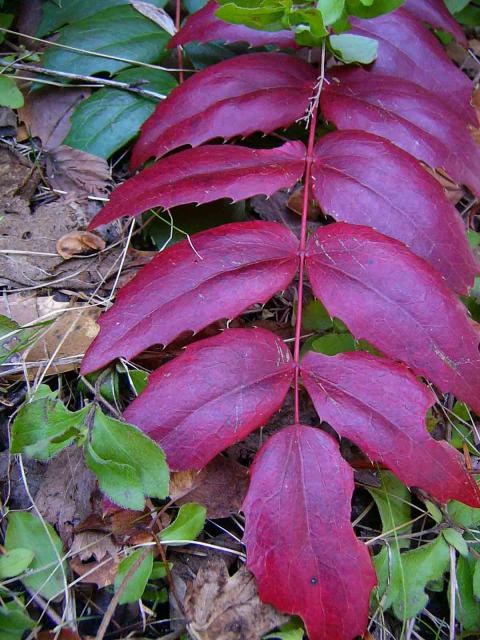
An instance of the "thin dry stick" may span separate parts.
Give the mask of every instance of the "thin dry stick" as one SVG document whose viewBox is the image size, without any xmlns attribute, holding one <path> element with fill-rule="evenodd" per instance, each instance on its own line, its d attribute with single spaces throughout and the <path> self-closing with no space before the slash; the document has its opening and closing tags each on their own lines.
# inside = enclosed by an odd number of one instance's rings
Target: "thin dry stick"
<svg viewBox="0 0 480 640">
<path fill-rule="evenodd" d="M 33 65 L 21 63 L 11 63 L 0 59 L 0 66 L 33 72 L 39 74 L 86 82 L 94 85 L 107 86 L 132 92 L 145 97 L 160 99 L 164 99 L 166 95 L 138 87 L 135 84 L 122 82 L 103 78 L 98 78 L 93 76 L 76 74 L 43 68 Z M 36 81 L 36 78 L 31 78 L 32 81 Z"/>
<path fill-rule="evenodd" d="M 150 552 L 150 549 L 147 548 L 139 557 L 129 570 L 123 579 L 119 587 L 109 604 L 97 633 L 96 640 L 103 640 L 104 637 L 119 601 L 122 595 L 125 590 L 130 579 Z"/>
</svg>

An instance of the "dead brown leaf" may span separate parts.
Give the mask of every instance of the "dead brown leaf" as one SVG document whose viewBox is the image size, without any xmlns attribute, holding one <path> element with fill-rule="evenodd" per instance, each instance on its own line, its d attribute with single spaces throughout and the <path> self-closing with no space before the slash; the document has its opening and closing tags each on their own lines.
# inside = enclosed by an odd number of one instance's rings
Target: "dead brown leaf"
<svg viewBox="0 0 480 640">
<path fill-rule="evenodd" d="M 15 196 L 19 196 L 27 200 L 31 198 L 35 191 L 39 181 L 40 177 L 38 172 L 28 159 L 6 146 L 0 145 L 0 206 L 9 199 Z"/>
<path fill-rule="evenodd" d="M 248 470 L 233 460 L 222 456 L 218 456 L 201 471 L 189 471 L 170 474 L 170 497 L 180 505 L 187 502 L 198 502 L 206 507 L 208 518 L 225 518 L 239 511 L 248 487 Z"/>
<path fill-rule="evenodd" d="M 260 640 L 264 634 L 273 628 L 284 623 L 289 618 L 280 614 L 272 607 L 261 602 L 253 575 L 244 566 L 231 577 L 222 558 L 210 559 L 199 571 L 193 583 L 187 585 L 187 592 L 184 605 L 189 621 L 187 628 L 196 640 Z"/>
<path fill-rule="evenodd" d="M 96 486 L 95 476 L 86 468 L 82 450 L 74 446 L 63 451 L 50 461 L 46 469 L 43 481 L 35 497 L 38 508 L 46 520 L 55 526 L 66 548 L 70 548 L 73 538 L 73 529 L 91 512 L 91 496 Z"/>
<path fill-rule="evenodd" d="M 75 231 L 64 235 L 57 241 L 56 246 L 57 253 L 66 260 L 70 259 L 75 255 L 87 253 L 93 250 L 98 251 L 105 249 L 105 241 L 97 235 L 87 231 Z"/>
<path fill-rule="evenodd" d="M 81 582 L 96 584 L 99 589 L 110 585 L 114 583 L 117 572 L 119 561 L 118 553 L 120 549 L 113 541 L 110 536 L 96 532 L 82 532 L 75 535 L 70 551 L 72 558 L 70 561 L 70 566 L 75 573 L 82 577 Z"/>
<path fill-rule="evenodd" d="M 13 135 L 15 132 L 17 120 L 14 111 L 6 107 L 0 107 L 0 130 L 4 130 L 2 132 L 2 136 L 8 129 L 12 130 Z"/>
<path fill-rule="evenodd" d="M 2 298 L 0 304 L 0 313 L 13 319 L 21 325 L 25 325 L 42 320 L 55 319 L 53 323 L 44 329 L 34 344 L 23 352 L 22 356 L 15 354 L 7 365 L 2 367 L 3 375 L 25 371 L 19 361 L 21 356 L 29 377 L 34 377 L 37 372 L 44 369 L 53 357 L 52 361 L 48 367 L 48 373 L 59 373 L 77 368 L 86 350 L 98 332 L 96 321 L 100 313 L 99 308 L 82 303 L 77 303 L 73 306 L 70 301 L 57 301 L 51 296 L 37 297 L 32 294 L 11 294 Z"/>
<path fill-rule="evenodd" d="M 445 194 L 452 204 L 456 205 L 464 196 L 464 190 L 462 186 L 454 182 L 445 172 L 440 169 L 433 169 L 427 165 L 422 163 L 423 168 L 433 177 L 438 181 L 445 191 Z"/>
<path fill-rule="evenodd" d="M 47 177 L 52 187 L 69 195 L 73 195 L 78 199 L 85 199 L 89 196 L 102 197 L 106 195 L 108 186 L 111 178 L 109 164 L 103 159 L 83 151 L 62 144 L 48 153 L 46 157 Z"/>
<path fill-rule="evenodd" d="M 268 198 L 262 195 L 251 198 L 250 203 L 254 210 L 263 220 L 281 222 L 286 226 L 298 237 L 300 236 L 301 222 L 301 218 L 289 208 L 288 203 L 290 196 L 289 192 L 285 190 L 280 190 Z M 320 226 L 317 221 L 310 220 L 307 224 L 310 232 L 314 231 Z"/>
<path fill-rule="evenodd" d="M 287 207 L 292 211 L 301 217 L 303 206 L 304 192 L 304 188 L 305 187 L 301 186 L 294 191 L 289 197 L 287 203 Z M 307 217 L 310 220 L 314 220 L 318 219 L 322 212 L 320 207 L 314 199 L 310 199 L 308 206 Z"/>
<path fill-rule="evenodd" d="M 25 93 L 25 105 L 18 112 L 19 118 L 25 125 L 24 135 L 19 137 L 20 140 L 30 137 L 37 137 L 41 139 L 44 148 L 48 150 L 57 148 L 63 141 L 71 127 L 70 117 L 77 105 L 91 94 L 88 89 L 77 89 L 71 88 L 65 89 L 48 87 L 35 92 Z"/>
</svg>

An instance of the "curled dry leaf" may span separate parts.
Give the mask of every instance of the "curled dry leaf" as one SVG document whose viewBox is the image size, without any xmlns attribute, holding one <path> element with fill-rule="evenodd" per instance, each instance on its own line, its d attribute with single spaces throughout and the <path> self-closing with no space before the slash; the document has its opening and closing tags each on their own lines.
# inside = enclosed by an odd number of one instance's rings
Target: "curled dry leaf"
<svg viewBox="0 0 480 640">
<path fill-rule="evenodd" d="M 74 255 L 86 253 L 92 251 L 102 251 L 105 247 L 105 241 L 97 235 L 87 231 L 75 231 L 64 235 L 57 241 L 56 246 L 57 253 L 66 260 L 71 259 Z"/>
<path fill-rule="evenodd" d="M 174 36 L 177 30 L 172 19 L 166 11 L 162 7 L 157 7 L 152 4 L 138 0 L 131 0 L 132 6 L 140 13 L 154 22 L 171 35 Z"/>
<path fill-rule="evenodd" d="M 100 588 L 108 586 L 114 583 L 119 563 L 118 552 L 121 549 L 113 542 L 111 538 L 102 533 L 87 531 L 89 532 L 81 532 L 75 535 L 70 551 L 71 556 L 70 565 L 73 571 L 81 577 L 81 582 L 95 584 Z"/>
<path fill-rule="evenodd" d="M 194 637 L 200 640 L 260 640 L 264 634 L 273 628 L 284 623 L 287 619 L 272 607 L 262 603 L 259 597 L 253 575 L 244 567 L 231 577 L 222 558 L 212 558 L 205 566 L 200 569 L 193 583 L 188 585 L 184 606 L 189 620 L 187 627 Z"/>
<path fill-rule="evenodd" d="M 63 145 L 50 152 L 47 156 L 47 177 L 53 188 L 68 194 L 74 194 L 78 199 L 90 196 L 100 197 L 105 196 L 110 179 L 110 171 L 108 163 L 103 159 L 88 153 L 68 146 Z"/>
</svg>

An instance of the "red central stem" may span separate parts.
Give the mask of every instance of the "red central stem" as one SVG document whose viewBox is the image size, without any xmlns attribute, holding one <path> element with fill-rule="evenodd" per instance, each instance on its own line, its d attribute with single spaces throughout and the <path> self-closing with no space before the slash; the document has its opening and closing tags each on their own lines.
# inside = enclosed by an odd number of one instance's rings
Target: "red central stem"
<svg viewBox="0 0 480 640">
<path fill-rule="evenodd" d="M 318 102 L 314 106 L 311 117 L 304 177 L 304 193 L 302 210 L 301 229 L 299 251 L 299 273 L 297 307 L 295 334 L 294 355 L 294 361 L 296 365 L 294 381 L 294 403 L 295 423 L 298 423 L 300 418 L 299 405 L 299 371 L 300 349 L 300 342 L 302 322 L 303 290 L 305 267 L 305 255 L 307 228 L 308 210 L 310 198 L 310 191 L 311 173 L 313 158 L 313 151 L 318 109 Z"/>
<path fill-rule="evenodd" d="M 184 80 L 183 69 L 183 59 L 182 50 L 181 46 L 177 46 L 177 62 L 179 70 L 179 83 L 182 84 Z M 175 25 L 177 33 L 180 29 L 181 15 L 181 0 L 176 0 L 175 21 Z"/>
</svg>

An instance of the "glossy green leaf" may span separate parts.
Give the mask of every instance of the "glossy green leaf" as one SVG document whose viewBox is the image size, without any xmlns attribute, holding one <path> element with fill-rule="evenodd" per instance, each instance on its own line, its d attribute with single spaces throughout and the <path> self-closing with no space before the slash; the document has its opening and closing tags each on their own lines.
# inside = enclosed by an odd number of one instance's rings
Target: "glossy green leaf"
<svg viewBox="0 0 480 640">
<path fill-rule="evenodd" d="M 331 47 L 336 56 L 345 63 L 360 62 L 358 63 L 368 64 L 372 62 L 376 59 L 378 50 L 378 41 L 367 37 L 350 34 L 330 35 L 329 42 Z"/>
<path fill-rule="evenodd" d="M 466 557 L 469 555 L 469 551 L 468 546 L 460 532 L 452 528 L 447 528 L 442 530 L 442 534 L 447 542 L 463 556 Z"/>
<path fill-rule="evenodd" d="M 66 561 L 59 562 L 63 557 L 63 550 L 61 540 L 51 525 L 41 520 L 29 512 L 10 512 L 8 516 L 8 525 L 5 540 L 5 548 L 8 552 L 18 548 L 30 550 L 34 553 L 34 557 L 29 567 L 34 573 L 21 577 L 22 584 L 38 593 L 48 600 L 55 597 L 63 591 L 66 569 Z"/>
<path fill-rule="evenodd" d="M 119 604 L 125 604 L 139 600 L 142 596 L 152 571 L 153 563 L 153 552 L 148 552 L 138 567 L 127 581 L 127 584 L 119 600 Z M 145 549 L 139 548 L 134 551 L 126 558 L 120 562 L 114 585 L 115 591 L 117 591 L 127 575 L 136 562 L 145 554 Z"/>
<path fill-rule="evenodd" d="M 285 13 L 285 4 L 280 0 L 244 0 L 240 2 L 219 3 L 222 4 L 216 12 L 216 16 L 224 21 L 236 24 L 242 24 L 255 29 L 270 31 L 277 31 L 284 28 L 283 18 Z"/>
<path fill-rule="evenodd" d="M 131 63 L 113 59 L 119 57 L 125 59 L 149 63 L 157 62 L 164 53 L 166 45 L 170 37 L 166 32 L 152 21 L 136 11 L 129 5 L 110 8 L 62 29 L 60 36 L 56 42 L 65 45 L 92 52 L 97 52 L 111 57 L 101 57 L 75 51 L 71 51 L 52 46 L 44 54 L 43 63 L 46 68 L 66 72 L 91 75 L 101 72 L 115 73 L 131 65 Z"/>
<path fill-rule="evenodd" d="M 323 304 L 318 300 L 312 300 L 304 307 L 302 317 L 302 325 L 305 331 L 312 331 L 321 332 L 333 327 L 333 322 Z"/>
<path fill-rule="evenodd" d="M 130 0 L 97 0 L 94 2 L 83 0 L 46 0 L 42 6 L 42 19 L 37 31 L 37 36 L 42 37 L 58 29 L 63 26 L 95 15 L 106 9 L 117 6 L 131 4 Z M 160 7 L 164 7 L 168 0 L 144 0 L 148 3 Z"/>
<path fill-rule="evenodd" d="M 77 438 L 81 437 L 86 434 L 85 420 L 91 408 L 87 407 L 75 412 L 69 411 L 50 389 L 47 385 L 42 385 L 36 395 L 20 409 L 13 423 L 12 431 L 11 452 L 15 454 L 23 453 L 38 460 L 46 460 L 68 446 Z"/>
<path fill-rule="evenodd" d="M 169 476 L 164 453 L 156 443 L 134 426 L 106 416 L 97 408 L 91 436 L 91 440 L 85 450 L 87 466 L 97 475 L 100 487 L 114 502 L 126 508 L 142 510 L 145 496 L 164 498 L 168 495 Z"/>
<path fill-rule="evenodd" d="M 331 356 L 341 353 L 355 350 L 355 340 L 352 335 L 348 333 L 344 334 L 331 333 L 314 339 L 311 343 L 311 350 Z"/>
<path fill-rule="evenodd" d="M 455 14 L 455 19 L 462 25 L 474 28 L 478 27 L 480 24 L 480 7 L 471 4 L 467 6 L 461 11 Z"/>
<path fill-rule="evenodd" d="M 21 640 L 24 634 L 24 632 L 35 627 L 35 623 L 29 616 L 27 612 L 18 602 L 13 601 L 4 604 L 0 606 L 0 640 Z"/>
<path fill-rule="evenodd" d="M 445 0 L 445 3 L 447 7 L 452 14 L 459 13 L 457 12 L 461 11 L 469 4 L 470 0 Z"/>
<path fill-rule="evenodd" d="M 15 82 L 12 78 L 5 75 L 0 75 L 0 106 L 7 107 L 14 109 L 22 107 L 24 103 L 23 95 L 17 87 Z"/>
<path fill-rule="evenodd" d="M 35 553 L 30 549 L 20 548 L 16 548 L 0 556 L 0 579 L 10 578 L 18 575 L 24 572 L 29 566 L 33 560 Z"/>
<path fill-rule="evenodd" d="M 117 89 L 102 88 L 87 99 L 81 102 L 71 117 L 72 126 L 63 143 L 68 145 L 107 159 L 116 151 L 121 148 L 136 136 L 145 120 L 154 112 L 158 101 L 140 96 L 130 92 Z M 122 71 L 115 77 L 119 81 L 134 84 L 146 89 L 166 96 L 177 83 L 173 76 L 161 70 L 138 67 Z"/>
<path fill-rule="evenodd" d="M 327 34 L 328 36 L 328 31 L 325 26 L 322 18 L 322 14 L 316 9 L 299 9 L 291 12 L 288 16 L 288 23 L 290 28 L 294 31 L 296 42 L 303 46 L 319 46 Z"/>
<path fill-rule="evenodd" d="M 403 4 L 404 0 L 376 0 L 368 5 L 362 0 L 346 0 L 347 4 L 347 10 L 350 15 L 354 15 L 358 17 L 366 19 L 373 18 L 379 15 L 390 12 L 394 10 Z"/>
<path fill-rule="evenodd" d="M 167 543 L 181 541 L 194 541 L 203 529 L 206 517 L 206 508 L 201 505 L 194 503 L 188 503 L 181 506 L 177 516 L 175 520 L 159 534 L 161 541 Z"/>
</svg>

